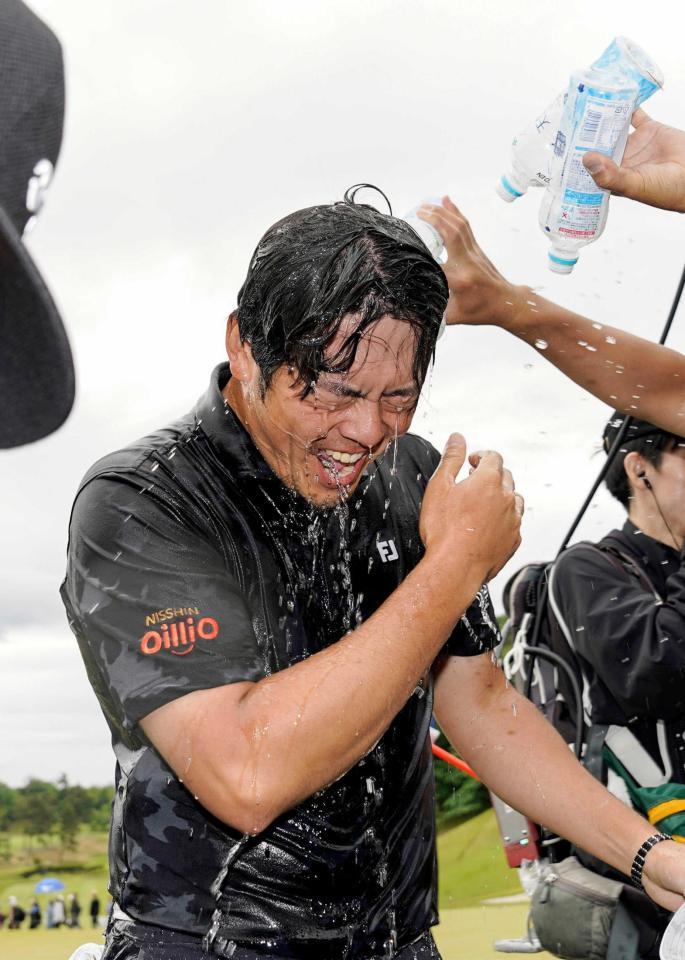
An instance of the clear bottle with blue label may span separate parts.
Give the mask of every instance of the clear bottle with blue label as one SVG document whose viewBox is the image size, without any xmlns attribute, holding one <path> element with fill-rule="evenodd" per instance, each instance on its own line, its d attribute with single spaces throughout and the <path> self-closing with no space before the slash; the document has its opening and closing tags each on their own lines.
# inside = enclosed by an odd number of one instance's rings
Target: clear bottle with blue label
<svg viewBox="0 0 685 960">
<path fill-rule="evenodd" d="M 525 193 L 530 186 L 545 187 L 549 184 L 556 137 L 562 115 L 566 94 L 566 90 L 555 98 L 534 122 L 517 134 L 512 143 L 510 165 L 506 173 L 502 175 L 495 190 L 504 201 L 511 202 Z M 642 48 L 627 38 L 621 36 L 614 39 L 592 66 L 596 70 L 607 71 L 613 76 L 619 71 L 638 84 L 638 95 L 635 102 L 638 106 L 663 86 L 664 80 L 662 71 Z"/>
<path fill-rule="evenodd" d="M 552 244 L 548 257 L 548 266 L 555 273 L 570 273 L 577 262 L 579 250 L 599 237 L 605 226 L 610 196 L 609 192 L 598 187 L 581 162 L 587 151 L 597 151 L 611 157 L 617 164 L 621 163 L 630 127 L 630 120 L 640 92 L 638 83 L 621 70 L 590 68 L 574 72 L 571 77 L 566 101 L 555 141 L 549 183 L 541 204 L 539 218 L 540 227 Z"/>
</svg>

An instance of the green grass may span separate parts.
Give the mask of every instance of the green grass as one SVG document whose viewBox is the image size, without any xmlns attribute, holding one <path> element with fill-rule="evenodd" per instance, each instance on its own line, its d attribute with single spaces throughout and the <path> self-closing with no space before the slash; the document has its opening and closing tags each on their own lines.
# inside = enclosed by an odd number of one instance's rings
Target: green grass
<svg viewBox="0 0 685 960">
<path fill-rule="evenodd" d="M 435 938 L 445 960 L 504 960 L 504 955 L 495 952 L 491 944 L 496 939 L 521 936 L 524 932 L 527 906 L 516 904 L 512 905 L 484 906 L 446 910 L 442 912 L 441 925 L 434 930 Z M 10 931 L 3 929 L 0 933 L 0 957 L 4 960 L 66 960 L 77 946 L 87 941 L 101 942 L 95 931 L 62 929 L 58 930 Z M 548 953 L 536 955 L 542 960 L 551 960 Z"/>
<path fill-rule="evenodd" d="M 438 839 L 439 888 L 440 909 L 475 906 L 485 899 L 521 893 L 516 871 L 507 866 L 493 810 L 489 809 L 460 825 L 440 832 Z"/>
<path fill-rule="evenodd" d="M 524 933 L 527 908 L 525 904 L 480 905 L 482 900 L 521 892 L 516 873 L 506 865 L 493 812 L 489 810 L 466 822 L 441 832 L 438 839 L 439 875 L 439 891 L 441 923 L 435 932 L 437 942 L 446 960 L 495 960 L 498 955 L 492 950 L 492 941 L 499 938 L 520 936 Z M 44 874 L 56 875 L 65 882 L 65 894 L 77 891 L 83 907 L 82 930 L 61 929 L 57 930 L 0 930 L 0 959 L 5 960 L 66 960 L 78 945 L 87 941 L 100 942 L 98 932 L 86 928 L 90 921 L 87 912 L 91 889 L 98 889 L 103 911 L 109 898 L 106 893 L 106 834 L 86 834 L 80 836 L 78 851 L 61 857 L 57 846 L 40 850 L 42 872 L 34 873 L 36 853 L 27 852 L 25 843 L 13 843 L 13 864 L 0 868 L 0 909 L 7 912 L 7 897 L 11 894 L 18 896 L 24 909 L 28 908 L 35 882 Z M 47 899 L 44 895 L 40 899 L 44 910 Z M 541 954 L 541 960 L 548 960 L 548 954 Z"/>
</svg>

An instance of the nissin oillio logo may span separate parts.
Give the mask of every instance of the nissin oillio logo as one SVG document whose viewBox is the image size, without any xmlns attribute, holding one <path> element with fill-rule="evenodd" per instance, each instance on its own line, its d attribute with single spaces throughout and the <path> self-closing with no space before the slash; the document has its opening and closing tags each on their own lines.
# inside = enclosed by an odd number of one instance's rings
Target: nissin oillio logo
<svg viewBox="0 0 685 960">
<path fill-rule="evenodd" d="M 191 616 L 186 618 L 168 623 L 162 623 L 158 630 L 150 630 L 143 635 L 140 640 L 140 649 L 143 655 L 153 655 L 158 653 L 162 650 L 169 650 L 173 655 L 184 656 L 190 654 L 198 641 L 212 641 L 219 635 L 219 623 L 214 617 L 203 617 L 197 620 Z"/>
</svg>

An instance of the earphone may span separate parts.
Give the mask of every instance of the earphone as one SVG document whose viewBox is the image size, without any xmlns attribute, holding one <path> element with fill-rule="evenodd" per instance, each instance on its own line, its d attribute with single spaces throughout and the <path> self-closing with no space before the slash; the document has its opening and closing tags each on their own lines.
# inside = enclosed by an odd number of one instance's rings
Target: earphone
<svg viewBox="0 0 685 960">
<path fill-rule="evenodd" d="M 643 480 L 644 484 L 647 489 L 652 490 L 651 484 L 644 471 L 640 472 L 642 473 L 638 473 L 638 478 Z"/>
<path fill-rule="evenodd" d="M 671 529 L 664 515 L 660 505 L 654 492 L 650 481 L 647 477 L 645 471 L 643 470 L 637 474 L 638 479 L 642 480 L 645 486 L 651 493 L 658 511 L 665 526 L 673 541 L 676 550 L 680 549 L 678 542 Z"/>
</svg>

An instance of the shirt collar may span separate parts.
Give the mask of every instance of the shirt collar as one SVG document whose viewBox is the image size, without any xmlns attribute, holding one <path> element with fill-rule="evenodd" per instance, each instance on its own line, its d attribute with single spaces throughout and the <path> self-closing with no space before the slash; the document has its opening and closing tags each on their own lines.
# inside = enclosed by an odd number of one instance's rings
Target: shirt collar
<svg viewBox="0 0 685 960">
<path fill-rule="evenodd" d="M 213 444 L 223 463 L 239 476 L 272 481 L 284 486 L 266 462 L 247 431 L 223 395 L 223 390 L 231 376 L 229 363 L 220 364 L 213 370 L 207 391 L 197 402 L 194 413 L 197 424 Z"/>
<path fill-rule="evenodd" d="M 679 564 L 679 553 L 676 549 L 653 538 L 643 532 L 631 521 L 627 519 L 622 528 L 622 532 L 636 556 L 645 558 L 653 569 L 661 573 L 670 574 Z"/>
</svg>

